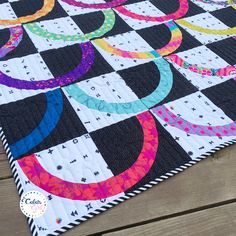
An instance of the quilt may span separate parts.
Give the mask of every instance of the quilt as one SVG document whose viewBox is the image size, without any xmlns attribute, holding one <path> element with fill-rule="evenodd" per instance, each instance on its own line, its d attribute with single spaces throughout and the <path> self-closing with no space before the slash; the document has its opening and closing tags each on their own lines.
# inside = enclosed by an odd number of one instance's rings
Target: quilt
<svg viewBox="0 0 236 236">
<path fill-rule="evenodd" d="M 47 210 L 38 217 L 27 217 L 33 236 L 57 235 L 132 197 L 193 165 L 218 150 L 236 141 L 236 6 L 235 0 L 61 0 L 0 0 L 0 133 L 16 183 L 19 195 L 32 191 L 43 193 L 47 201 Z"/>
</svg>

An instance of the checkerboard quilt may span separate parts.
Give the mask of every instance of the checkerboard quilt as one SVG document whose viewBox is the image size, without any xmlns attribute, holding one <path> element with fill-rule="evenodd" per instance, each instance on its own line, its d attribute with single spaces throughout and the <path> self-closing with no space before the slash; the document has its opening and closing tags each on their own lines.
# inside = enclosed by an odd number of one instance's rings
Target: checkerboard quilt
<svg viewBox="0 0 236 236">
<path fill-rule="evenodd" d="M 28 220 L 33 235 L 57 235 L 184 170 L 223 147 L 235 142 L 236 134 L 236 2 L 231 0 L 63 0 L 0 0 L 0 118 L 1 134 L 20 196 L 27 191 L 38 191 L 44 194 L 49 202 L 45 215 Z"/>
</svg>

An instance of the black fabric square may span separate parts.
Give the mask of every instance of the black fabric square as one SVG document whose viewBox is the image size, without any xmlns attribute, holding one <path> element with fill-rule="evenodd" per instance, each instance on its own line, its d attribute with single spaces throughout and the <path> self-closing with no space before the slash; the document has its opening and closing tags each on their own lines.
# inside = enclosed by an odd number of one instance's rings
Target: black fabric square
<svg viewBox="0 0 236 236">
<path fill-rule="evenodd" d="M 143 131 L 141 126 L 136 116 L 131 118 L 120 122 L 100 130 L 95 131 L 90 134 L 92 138 L 99 150 L 104 159 L 115 176 L 123 172 L 128 169 L 134 164 L 138 157 L 142 149 L 143 145 Z M 126 192 L 131 192 L 136 189 L 144 185 L 165 173 L 178 167 L 190 161 L 190 157 L 186 153 L 174 140 L 171 136 L 153 117 L 155 121 L 158 134 L 158 145 L 155 162 L 148 173 L 143 179 L 128 190 Z"/>
<path fill-rule="evenodd" d="M 200 46 L 202 46 L 202 43 L 195 38 L 193 36 L 180 26 L 178 26 L 181 31 L 182 35 L 182 40 L 181 44 L 179 48 L 172 53 L 176 53 L 186 51 L 193 48 Z"/>
<path fill-rule="evenodd" d="M 44 1 L 45 0 L 36 0 L 38 1 L 32 0 L 23 0 L 19 1 L 16 1 L 11 3 L 11 5 L 17 17 L 32 15 L 43 7 Z M 38 21 L 53 19 L 63 17 L 69 16 L 68 15 L 57 1 L 55 1 L 55 4 L 52 10 L 44 16 L 39 18 L 35 20 Z"/>
<path fill-rule="evenodd" d="M 163 47 L 170 41 L 171 37 L 171 33 L 167 26 L 165 24 L 161 24 L 161 25 L 154 26 L 147 28 L 145 28 L 140 30 L 136 30 L 136 31 L 151 47 L 155 50 L 159 49 Z"/>
<path fill-rule="evenodd" d="M 235 65 L 236 63 L 236 59 L 235 55 L 236 49 L 236 40 L 232 38 L 229 38 L 216 42 L 206 45 L 208 48 L 223 59 L 228 63 L 231 65 Z"/>
<path fill-rule="evenodd" d="M 208 97 L 214 104 L 223 110 L 226 115 L 234 121 L 236 121 L 236 108 L 235 104 L 236 92 L 236 81 L 233 79 L 224 82 L 217 85 L 204 90 L 202 90 L 202 93 Z"/>
<path fill-rule="evenodd" d="M 173 0 L 167 0 L 169 1 L 163 0 L 151 0 L 150 2 L 154 5 L 160 10 L 167 15 L 175 12 L 179 9 L 179 1 Z M 206 12 L 201 8 L 195 4 L 191 1 L 188 1 L 189 7 L 188 11 L 184 17 L 189 17 L 198 14 Z"/>
<path fill-rule="evenodd" d="M 118 175 L 130 167 L 133 163 L 139 154 L 142 148 L 143 140 L 142 128 L 137 118 L 133 116 L 132 118 L 119 122 L 115 124 L 93 132 L 90 135 L 104 159 L 108 165 L 114 175 Z"/>
<path fill-rule="evenodd" d="M 139 30 L 137 30 L 137 32 L 152 48 L 156 50 L 161 48 L 168 44 L 168 43 L 171 39 L 171 33 L 167 26 L 163 24 L 155 26 Z M 202 44 L 196 39 L 181 27 L 179 26 L 178 26 L 181 31 L 182 35 L 182 42 L 179 48 L 173 52 L 176 53 L 182 51 L 188 50 L 195 47 L 201 46 Z"/>
<path fill-rule="evenodd" d="M 230 27 L 234 27 L 236 26 L 236 22 L 235 9 L 231 7 L 226 7 L 228 8 L 224 8 L 216 11 L 214 11 L 210 13 L 226 25 Z"/>
<path fill-rule="evenodd" d="M 102 75 L 113 72 L 114 70 L 111 66 L 104 58 L 94 46 L 94 53 L 95 55 L 94 62 L 91 68 L 82 78 L 83 79 L 88 79 Z"/>
<path fill-rule="evenodd" d="M 82 31 L 84 34 L 92 32 L 96 30 L 102 26 L 104 22 L 105 18 L 103 13 L 101 12 L 103 11 L 97 11 L 99 12 L 94 12 L 86 14 L 78 15 L 70 17 L 76 22 L 76 23 Z M 106 37 L 124 33 L 131 31 L 132 31 L 132 27 L 131 29 L 126 22 L 114 11 L 115 17 L 115 23 L 112 29 L 104 35 L 101 37 Z"/>
<path fill-rule="evenodd" d="M 176 100 L 180 98 L 196 92 L 198 89 L 193 85 L 177 70 L 171 65 L 171 67 L 170 65 L 173 75 L 173 85 L 170 93 L 169 94 L 160 104 L 168 103 L 168 102 Z"/>
<path fill-rule="evenodd" d="M 187 153 L 184 150 L 173 138 L 163 127 L 156 119 L 156 127 L 158 134 L 158 147 L 156 155 L 156 159 L 152 167 L 145 177 L 140 181 L 132 187 L 125 192 L 128 193 L 138 189 L 139 188 L 161 176 L 189 162 L 191 159 Z M 135 161 L 135 159 L 132 160 Z"/>
<path fill-rule="evenodd" d="M 57 49 L 53 49 L 41 52 L 40 54 L 47 65 L 52 74 L 56 77 L 67 73 L 72 70 L 78 65 L 80 64 L 82 57 L 82 51 L 78 43 L 74 45 L 65 47 Z"/>
<path fill-rule="evenodd" d="M 55 110 L 56 105 L 59 112 L 59 106 L 62 106 L 62 111 L 59 115 L 58 121 L 56 125 L 44 139 L 37 145 L 26 152 L 19 156 L 24 156 L 30 154 L 40 151 L 80 136 L 87 132 L 85 128 L 74 111 L 67 99 L 61 90 L 57 89 L 52 92 L 49 92 L 45 94 L 39 94 L 35 96 L 27 98 L 18 101 L 13 103 L 2 105 L 0 107 L 0 123 L 3 130 L 10 146 L 30 134 L 34 129 L 38 129 L 40 122 L 44 119 L 46 112 L 50 112 L 48 109 L 51 103 Z M 59 105 L 58 93 L 60 93 L 62 97 L 61 103 Z M 52 99 L 50 102 L 47 96 L 49 93 Z M 47 124 L 49 129 L 49 124 Z M 30 138 L 34 139 L 33 137 Z"/>
<path fill-rule="evenodd" d="M 126 83 L 134 92 L 140 99 L 150 94 L 158 87 L 160 80 L 160 74 L 158 68 L 154 62 L 150 62 L 145 64 L 140 65 L 117 72 L 122 78 Z M 169 94 L 158 104 L 161 104 L 169 102 L 185 96 L 189 94 L 193 93 L 197 91 L 196 87 L 195 87 L 188 81 L 171 65 L 170 66 L 173 76 L 173 85 L 171 89 Z"/>
<path fill-rule="evenodd" d="M 6 3 L 10 2 L 7 0 L 1 0 L 0 4 Z"/>
<path fill-rule="evenodd" d="M 31 40 L 28 35 L 26 31 L 22 27 L 23 31 L 23 37 L 21 41 L 17 47 L 0 59 L 0 61 L 7 60 L 12 58 L 21 57 L 36 53 L 38 52 L 36 48 Z M 10 32 L 8 28 L 0 30 L 0 48 L 8 42 L 10 36 Z"/>
<path fill-rule="evenodd" d="M 75 44 L 75 45 L 63 47 L 63 48 L 49 50 L 40 53 L 45 62 L 53 75 L 55 76 L 59 76 L 67 73 L 72 70 L 78 65 L 80 64 L 82 57 L 82 52 L 80 47 L 79 44 Z M 97 76 L 108 73 L 114 71 L 111 67 L 94 47 L 93 46 L 94 54 L 94 62 L 92 66 L 88 72 L 80 78 L 78 78 L 78 82 L 79 81 Z"/>
</svg>

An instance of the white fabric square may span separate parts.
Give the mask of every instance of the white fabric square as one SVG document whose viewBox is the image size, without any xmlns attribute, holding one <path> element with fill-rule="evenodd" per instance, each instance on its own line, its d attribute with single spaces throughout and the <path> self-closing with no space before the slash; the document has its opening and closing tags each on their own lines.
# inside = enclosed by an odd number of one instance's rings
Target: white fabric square
<svg viewBox="0 0 236 236">
<path fill-rule="evenodd" d="M 223 68 L 229 66 L 229 64 L 209 49 L 205 46 L 200 46 L 189 50 L 177 53 L 175 54 L 185 61 L 190 64 L 195 64 L 202 67 L 212 69 L 210 68 L 216 69 Z M 218 77 L 220 76 L 214 76 L 202 75 L 181 67 L 175 63 L 168 59 L 168 61 L 172 63 L 175 68 L 189 81 L 196 87 L 201 90 L 221 83 L 233 78 L 233 75 Z"/>
<path fill-rule="evenodd" d="M 32 54 L 23 57 L 10 59 L 6 61 L 0 61 L 0 71 L 9 76 L 17 79 L 29 81 L 33 81 L 46 80 L 54 77 L 53 76 L 49 69 L 42 58 L 40 54 Z M 42 92 L 46 92 L 48 89 L 40 90 L 29 90 L 19 89 L 8 87 L 4 85 L 1 85 L 0 90 L 0 104 L 2 104 L 20 100 L 27 97 L 33 96 Z"/>
<path fill-rule="evenodd" d="M 168 103 L 163 105 L 175 115 L 180 117 L 185 120 L 193 124 L 209 126 L 225 125 L 233 122 L 223 111 L 209 100 L 205 95 L 200 92 L 196 92 L 196 93 L 189 95 L 174 101 Z M 199 157 L 214 148 L 225 142 L 230 141 L 235 137 L 233 136 L 224 136 L 220 138 L 216 136 L 205 136 L 194 134 L 190 134 L 186 132 L 175 127 L 170 126 L 167 122 L 162 119 L 157 115 L 153 113 L 157 119 L 163 126 L 179 144 L 189 155 L 193 159 Z"/>
<path fill-rule="evenodd" d="M 134 31 L 131 31 L 126 33 L 104 38 L 104 40 L 110 44 L 115 48 L 117 48 L 125 51 L 136 52 L 147 52 L 155 50 L 139 35 L 139 34 Z M 124 69 L 131 67 L 148 62 L 154 60 L 152 59 L 143 59 L 127 58 L 110 53 L 104 50 L 99 46 L 92 42 L 97 49 L 106 60 L 116 71 Z"/>
<path fill-rule="evenodd" d="M 76 23 L 69 17 L 65 17 L 63 18 L 59 18 L 51 20 L 48 20 L 37 22 L 36 23 L 40 28 L 51 33 L 66 35 L 83 35 L 83 33 Z M 52 39 L 40 36 L 32 32 L 24 25 L 24 27 L 35 46 L 39 52 L 40 52 L 51 49 L 55 49 L 78 43 L 80 43 L 80 41 L 67 41 Z"/>
<path fill-rule="evenodd" d="M 208 12 L 204 13 L 185 18 L 181 18 L 194 25 L 209 29 L 221 30 L 222 29 L 228 29 L 229 27 L 212 15 Z M 214 42 L 230 37 L 231 36 L 226 35 L 208 34 L 187 28 L 187 27 L 180 25 L 182 27 L 192 35 L 203 44 L 206 44 Z"/>
<path fill-rule="evenodd" d="M 160 16 L 164 16 L 165 14 L 153 5 L 151 2 L 147 1 L 142 1 L 142 2 L 126 5 L 124 5 L 125 8 L 133 13 L 139 14 L 140 15 L 156 17 Z M 159 22 L 140 20 L 134 19 L 128 16 L 123 15 L 123 14 L 116 11 L 123 20 L 131 27 L 136 30 L 149 27 L 154 25 L 158 25 L 162 23 L 164 22 Z"/>
<path fill-rule="evenodd" d="M 212 3 L 208 0 L 191 0 L 193 3 L 204 9 L 204 10 L 209 12 L 221 9 L 227 7 L 227 1 L 217 0 L 213 0 L 215 3 L 212 2 Z M 225 2 L 225 4 L 222 4 L 222 2 Z"/>
<path fill-rule="evenodd" d="M 88 134 L 82 136 L 66 142 L 46 150 L 36 153 L 37 159 L 42 167 L 52 175 L 67 181 L 77 183 L 96 183 L 109 178 L 113 176 L 111 170 L 107 168 L 107 164 L 100 153 L 97 152 L 97 148 L 93 141 Z M 103 199 L 95 200 L 72 200 L 67 198 L 63 198 L 52 194 L 38 187 L 28 180 L 16 161 L 16 166 L 24 191 L 38 191 L 44 194 L 48 201 L 47 209 L 44 215 L 34 219 L 38 231 L 40 231 L 41 235 L 47 235 L 60 228 L 67 225 L 77 219 L 82 217 L 96 210 L 110 202 L 124 195 L 124 193 L 120 193 L 114 196 Z"/>
<path fill-rule="evenodd" d="M 84 8 L 78 7 L 68 4 L 65 2 L 61 0 L 58 0 L 58 1 L 62 7 L 67 13 L 67 14 L 71 16 L 83 14 L 93 12 L 98 11 L 101 9 L 91 8 Z M 84 1 L 79 1 L 87 4 L 107 3 L 105 2 L 107 1 L 101 0 L 82 0 Z"/>
<path fill-rule="evenodd" d="M 139 99 L 133 91 L 126 85 L 124 80 L 116 73 L 114 72 L 100 76 L 91 79 L 77 83 L 77 86 L 84 91 L 89 95 L 95 98 L 100 100 L 104 100 L 108 102 L 121 103 L 133 101 Z M 69 96 L 67 92 L 62 88 L 70 103 L 78 116 L 89 133 L 90 132 L 111 125 L 137 114 L 119 114 L 104 112 L 96 110 L 91 109 L 82 104 L 78 103 L 76 100 Z"/>
<path fill-rule="evenodd" d="M 17 17 L 15 13 L 10 4 L 11 3 L 2 3 L 4 4 L 0 4 L 0 14 L 1 20 L 12 20 L 17 18 Z M 9 26 L 0 25 L 0 29 L 9 28 Z"/>
</svg>

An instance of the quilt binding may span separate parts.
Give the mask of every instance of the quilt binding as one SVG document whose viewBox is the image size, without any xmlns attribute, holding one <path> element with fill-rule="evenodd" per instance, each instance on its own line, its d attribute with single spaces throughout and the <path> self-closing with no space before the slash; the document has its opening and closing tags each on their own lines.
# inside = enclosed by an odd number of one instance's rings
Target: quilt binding
<svg viewBox="0 0 236 236">
<path fill-rule="evenodd" d="M 129 193 L 126 193 L 125 196 L 120 197 L 93 211 L 81 217 L 76 219 L 72 222 L 67 225 L 62 227 L 58 230 L 56 230 L 52 233 L 48 234 L 48 236 L 56 236 L 61 234 L 84 222 L 105 211 L 145 191 L 160 183 L 169 178 L 185 170 L 218 151 L 235 143 L 236 143 L 236 138 L 229 141 L 227 141 L 217 146 L 204 154 L 201 155 L 194 160 L 192 160 L 166 173 L 144 185 Z M 10 150 L 9 145 L 6 138 L 2 127 L 0 127 L 0 137 L 2 141 L 4 149 L 8 158 L 8 159 L 13 176 L 19 196 L 20 198 L 24 192 L 22 186 L 21 181 L 18 175 L 14 160 Z M 38 236 L 38 231 L 33 218 L 26 217 L 32 234 L 32 236 Z"/>
</svg>

